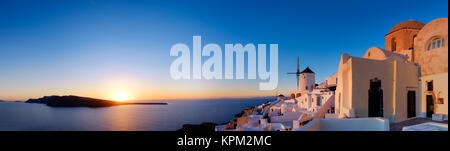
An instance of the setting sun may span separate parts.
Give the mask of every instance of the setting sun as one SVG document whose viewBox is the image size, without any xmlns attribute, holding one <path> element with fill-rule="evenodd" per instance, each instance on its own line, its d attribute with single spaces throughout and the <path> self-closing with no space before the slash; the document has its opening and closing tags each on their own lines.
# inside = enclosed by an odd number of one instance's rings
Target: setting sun
<svg viewBox="0 0 450 151">
<path fill-rule="evenodd" d="M 115 94 L 114 99 L 114 100 L 119 101 L 127 101 L 128 99 L 128 95 L 126 93 L 122 92 L 119 92 Z"/>
</svg>

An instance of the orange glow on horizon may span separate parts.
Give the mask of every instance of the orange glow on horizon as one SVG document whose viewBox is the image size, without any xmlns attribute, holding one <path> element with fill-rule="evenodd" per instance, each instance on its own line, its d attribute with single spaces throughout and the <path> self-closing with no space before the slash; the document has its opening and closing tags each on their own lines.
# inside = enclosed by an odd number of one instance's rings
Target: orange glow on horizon
<svg viewBox="0 0 450 151">
<path fill-rule="evenodd" d="M 117 92 L 114 96 L 114 100 L 117 101 L 121 102 L 128 101 L 129 98 L 127 93 L 123 92 Z"/>
</svg>

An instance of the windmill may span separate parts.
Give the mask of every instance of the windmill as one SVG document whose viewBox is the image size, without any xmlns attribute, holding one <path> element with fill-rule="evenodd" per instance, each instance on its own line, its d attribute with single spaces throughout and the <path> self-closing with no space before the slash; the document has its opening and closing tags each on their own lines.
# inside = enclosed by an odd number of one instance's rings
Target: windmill
<svg viewBox="0 0 450 151">
<path fill-rule="evenodd" d="M 289 72 L 286 74 L 295 74 L 297 77 L 297 90 L 299 90 L 299 83 L 300 79 L 299 79 L 301 72 L 300 74 L 299 63 L 299 57 L 297 57 L 297 72 Z"/>
</svg>

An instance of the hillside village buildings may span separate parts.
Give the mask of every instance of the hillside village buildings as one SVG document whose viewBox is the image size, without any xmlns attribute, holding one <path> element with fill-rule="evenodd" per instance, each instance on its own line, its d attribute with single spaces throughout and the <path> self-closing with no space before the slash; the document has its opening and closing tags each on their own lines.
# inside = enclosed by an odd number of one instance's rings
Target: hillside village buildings
<svg viewBox="0 0 450 151">
<path fill-rule="evenodd" d="M 363 57 L 355 57 L 347 54 L 343 54 L 339 63 L 338 72 L 316 86 L 315 73 L 308 67 L 301 73 L 299 89 L 290 93 L 289 97 L 280 97 L 274 102 L 256 107 L 251 111 L 238 118 L 236 122 L 231 122 L 227 125 L 217 126 L 215 130 L 293 130 L 297 131 L 320 130 L 389 130 L 389 125 L 418 117 L 428 118 L 434 121 L 448 121 L 448 18 L 438 18 L 426 24 L 412 20 L 399 23 L 392 28 L 385 36 L 385 49 L 376 47 L 369 48 Z M 424 123 L 416 126 L 403 127 L 404 130 L 448 130 L 448 124 Z"/>
</svg>

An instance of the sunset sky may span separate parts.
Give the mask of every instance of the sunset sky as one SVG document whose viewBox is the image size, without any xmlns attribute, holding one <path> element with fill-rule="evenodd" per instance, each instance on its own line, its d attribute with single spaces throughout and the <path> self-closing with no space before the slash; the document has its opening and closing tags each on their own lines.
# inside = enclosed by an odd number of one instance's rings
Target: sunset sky
<svg viewBox="0 0 450 151">
<path fill-rule="evenodd" d="M 0 100 L 24 100 L 50 95 L 75 95 L 107 99 L 114 99 L 116 93 L 126 93 L 131 100 L 236 97 L 244 97 L 273 95 L 277 92 L 285 93 L 296 88 L 296 77 L 285 72 L 295 72 L 297 56 L 300 56 L 300 65 L 301 71 L 308 66 L 316 73 L 316 83 L 320 83 L 337 71 L 341 53 L 347 53 L 353 56 L 362 56 L 368 48 L 375 46 L 384 48 L 384 35 L 397 23 L 411 19 L 426 23 L 434 19 L 448 17 L 448 0 L 435 0 L 363 1 L 359 0 L 345 1 L 283 1 L 279 2 L 247 1 L 173 1 L 168 0 L 155 2 L 103 0 L 51 1 L 33 1 L 2 1 L 0 7 Z M 224 49 L 224 44 L 232 43 L 279 44 L 279 80 L 278 89 L 271 91 L 262 91 L 258 89 L 259 80 L 172 80 L 168 69 L 175 57 L 168 56 L 171 46 L 177 43 L 186 43 L 192 49 L 192 38 L 195 34 L 202 36 L 202 44 L 217 43 Z"/>
</svg>

